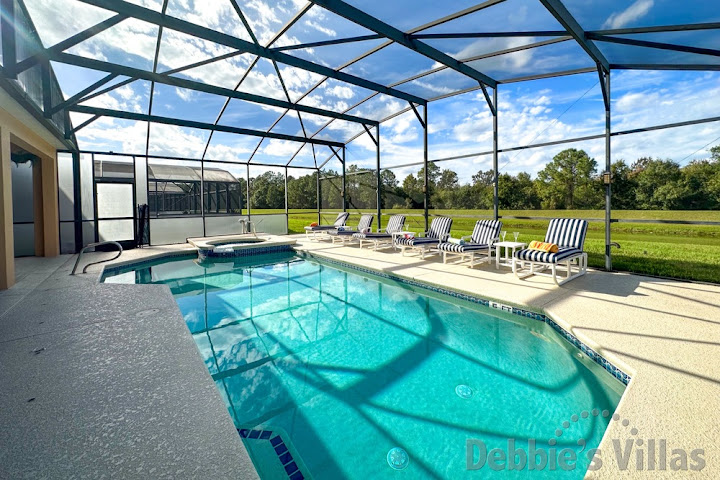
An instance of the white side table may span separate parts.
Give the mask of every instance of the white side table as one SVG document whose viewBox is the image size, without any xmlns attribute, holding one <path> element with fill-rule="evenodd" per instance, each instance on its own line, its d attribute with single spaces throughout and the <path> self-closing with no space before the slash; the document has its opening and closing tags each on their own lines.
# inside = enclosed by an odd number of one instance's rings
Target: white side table
<svg viewBox="0 0 720 480">
<path fill-rule="evenodd" d="M 493 245 L 495 247 L 495 251 L 496 269 L 499 269 L 501 265 L 508 267 L 512 267 L 512 259 L 516 250 L 521 249 L 527 246 L 527 243 L 517 242 L 506 241 L 502 242 L 498 242 Z M 501 262 L 501 250 L 504 246 L 505 252 L 504 258 Z"/>
</svg>

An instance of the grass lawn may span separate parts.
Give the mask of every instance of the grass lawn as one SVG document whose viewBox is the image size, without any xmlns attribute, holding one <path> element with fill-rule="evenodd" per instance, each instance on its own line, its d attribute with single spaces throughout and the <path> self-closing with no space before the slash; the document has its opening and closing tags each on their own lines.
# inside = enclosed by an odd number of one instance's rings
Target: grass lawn
<svg viewBox="0 0 720 480">
<path fill-rule="evenodd" d="M 689 225 L 612 223 L 612 240 L 621 244 L 621 249 L 613 249 L 613 266 L 615 270 L 701 281 L 720 283 L 720 226 Z M 720 211 L 613 211 L 613 218 L 624 219 L 703 221 L 720 222 Z M 508 232 L 506 239 L 512 239 L 512 231 L 520 232 L 519 241 L 542 240 L 547 228 L 548 220 L 522 220 L 505 218 L 502 227 Z M 470 234 L 478 217 L 493 215 L 490 210 L 432 210 L 431 214 L 455 216 L 451 235 L 457 237 Z M 604 268 L 604 222 L 590 222 L 585 248 L 589 256 L 589 266 Z M 500 212 L 501 216 L 550 217 L 604 218 L 604 211 L 582 210 L 569 210 L 557 211 L 547 210 L 517 211 L 505 210 Z M 302 233 L 303 227 L 317 220 L 317 213 L 295 213 L 291 209 L 289 219 L 289 233 Z M 411 230 L 424 231 L 424 222 L 422 216 L 409 216 L 406 222 Z M 402 213 L 413 215 L 422 215 L 422 210 L 383 210 L 383 226 L 390 218 L 385 214 Z M 323 223 L 332 223 L 336 214 L 323 214 Z M 351 214 L 348 225 L 357 224 L 360 214 Z M 284 213 L 283 210 L 254 210 L 253 213 Z M 459 214 L 470 218 L 457 217 Z"/>
</svg>

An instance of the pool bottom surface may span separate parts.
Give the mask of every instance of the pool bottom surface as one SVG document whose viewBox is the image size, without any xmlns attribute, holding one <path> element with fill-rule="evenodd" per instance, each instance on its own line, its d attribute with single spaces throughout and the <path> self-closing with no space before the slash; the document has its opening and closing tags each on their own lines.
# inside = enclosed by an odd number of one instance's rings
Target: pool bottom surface
<svg viewBox="0 0 720 480">
<path fill-rule="evenodd" d="M 582 478 L 590 462 L 588 453 L 599 443 L 625 387 L 556 334 L 548 325 L 377 277 L 367 276 L 286 254 L 274 254 L 204 265 L 192 260 L 167 262 L 107 279 L 140 283 L 164 283 L 170 286 L 195 341 L 262 478 L 367 479 L 402 478 Z M 555 461 L 574 456 L 577 461 Z"/>
</svg>

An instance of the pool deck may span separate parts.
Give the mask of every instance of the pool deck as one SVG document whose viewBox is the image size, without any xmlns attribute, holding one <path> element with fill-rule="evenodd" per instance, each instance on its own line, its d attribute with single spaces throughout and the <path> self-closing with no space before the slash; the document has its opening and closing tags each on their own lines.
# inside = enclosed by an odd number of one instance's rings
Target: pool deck
<svg viewBox="0 0 720 480">
<path fill-rule="evenodd" d="M 148 286 L 97 284 L 98 273 L 69 277 L 76 256 L 67 255 L 53 258 L 17 258 L 17 283 L 13 288 L 0 292 L 0 473 L 1 479 L 34 478 L 205 478 L 250 479 L 258 477 L 168 287 L 157 285 Z M 148 255 L 150 250 L 124 253 L 123 259 Z M 90 258 L 108 254 L 93 254 Z"/>
<path fill-rule="evenodd" d="M 98 476 L 98 472 L 111 472 L 123 478 L 144 477 L 154 467 L 153 477 L 192 477 L 194 471 L 219 477 L 252 478 L 252 468 L 230 419 L 167 287 L 96 284 L 101 267 L 92 267 L 87 275 L 68 277 L 74 256 L 55 259 L 26 259 L 32 267 L 13 289 L 0 293 L 0 393 L 0 476 Z M 308 241 L 298 235 L 295 249 L 405 278 L 468 292 L 477 296 L 546 313 L 567 330 L 633 377 L 617 409 L 620 421 L 611 422 L 601 445 L 603 466 L 586 478 L 720 478 L 720 286 L 594 271 L 559 288 L 546 276 L 518 280 L 508 268 L 495 269 L 495 264 L 478 266 L 444 265 L 439 257 L 404 257 L 390 249 L 380 251 Z M 704 450 L 705 467 L 700 471 L 671 471 L 672 449 Z M 668 470 L 648 470 L 647 440 L 667 441 Z M 623 447 L 629 439 L 644 439 L 643 446 L 635 446 L 626 469 L 620 468 L 614 454 L 614 440 Z M 184 246 L 169 246 L 127 251 L 121 261 L 176 252 Z M 645 465 L 638 467 L 636 449 L 645 449 Z M 107 254 L 91 254 L 89 262 Z"/>
</svg>

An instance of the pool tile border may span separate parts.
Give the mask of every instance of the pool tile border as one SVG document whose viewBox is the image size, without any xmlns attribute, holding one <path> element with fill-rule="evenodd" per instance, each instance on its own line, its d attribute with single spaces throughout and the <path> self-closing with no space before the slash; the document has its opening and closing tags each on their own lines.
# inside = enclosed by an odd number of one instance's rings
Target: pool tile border
<svg viewBox="0 0 720 480">
<path fill-rule="evenodd" d="M 214 258 L 224 259 L 240 257 L 244 257 L 263 254 L 277 253 L 293 251 L 292 245 L 288 244 L 277 245 L 266 247 L 260 247 L 250 246 L 226 252 L 216 252 L 211 249 L 198 249 L 199 258 L 216 259 Z"/>
<path fill-rule="evenodd" d="M 302 257 L 338 265 L 347 268 L 378 276 L 404 284 L 447 295 L 509 313 L 529 318 L 546 323 L 572 345 L 579 349 L 582 353 L 604 369 L 627 387 L 632 377 L 613 364 L 593 349 L 580 340 L 573 334 L 567 331 L 547 315 L 500 303 L 470 294 L 407 278 L 367 268 L 341 261 L 311 254 L 303 251 L 298 251 L 297 254 Z"/>
<path fill-rule="evenodd" d="M 268 440 L 275 451 L 278 458 L 286 472 L 290 480 L 304 480 L 304 476 L 280 434 L 273 435 L 273 431 L 268 430 L 241 428 L 237 428 L 237 432 L 243 439 L 260 440 Z"/>
</svg>

